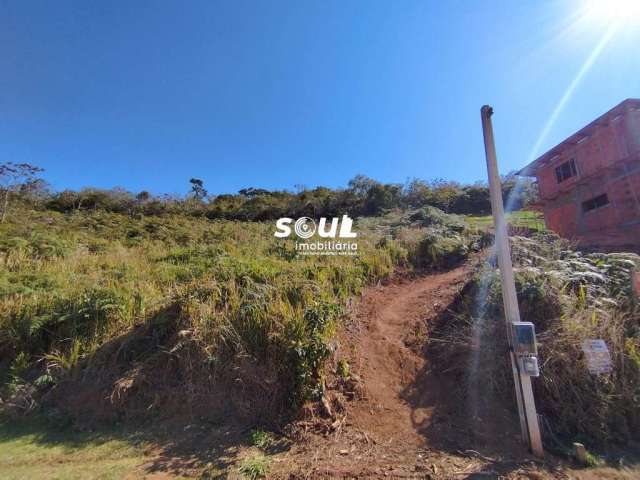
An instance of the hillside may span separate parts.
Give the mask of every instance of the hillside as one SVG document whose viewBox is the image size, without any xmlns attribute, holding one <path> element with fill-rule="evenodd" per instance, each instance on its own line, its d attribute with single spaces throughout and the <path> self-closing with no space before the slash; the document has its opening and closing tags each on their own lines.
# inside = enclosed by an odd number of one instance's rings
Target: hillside
<svg viewBox="0 0 640 480">
<path fill-rule="evenodd" d="M 364 458 L 351 455 L 359 431 L 364 432 L 370 454 L 394 437 L 399 454 L 371 466 L 370 475 L 381 475 L 379 468 L 424 465 L 415 459 L 443 456 L 435 468 L 456 470 L 465 450 L 479 451 L 477 459 L 499 455 L 501 471 L 518 472 L 502 457 L 521 453 L 502 450 L 486 440 L 497 424 L 510 426 L 513 408 L 500 328 L 501 303 L 496 272 L 484 262 L 491 239 L 481 218 L 466 220 L 431 207 L 393 211 L 356 220 L 358 256 L 297 256 L 293 239 L 274 238 L 274 222 L 243 222 L 169 213 L 158 215 L 129 215 L 101 210 L 77 210 L 67 213 L 19 203 L 0 228 L 0 364 L 2 409 L 8 432 L 20 432 L 20 419 L 45 417 L 45 424 L 95 430 L 113 424 L 147 433 L 132 437 L 119 433 L 114 438 L 135 438 L 133 445 L 146 445 L 139 472 L 165 471 L 188 476 L 227 469 L 264 470 L 279 476 L 309 468 L 309 444 L 332 465 L 340 458 L 347 473 L 355 473 Z M 637 442 L 640 378 L 638 306 L 631 291 L 631 273 L 640 263 L 634 254 L 581 255 L 555 236 L 519 226 L 518 231 L 531 237 L 512 237 L 522 316 L 537 323 L 544 374 L 535 384 L 540 410 L 549 426 L 545 441 L 549 450 L 565 456 L 572 441 L 578 439 L 606 457 Z M 606 378 L 592 378 L 581 360 L 580 345 L 584 338 L 604 338 L 611 347 L 616 373 Z M 513 223 L 537 226 L 537 220 L 521 214 Z M 225 450 L 202 451 L 211 442 L 218 442 Z M 265 453 L 256 454 L 245 442 L 257 444 Z M 411 477 L 417 470 L 400 468 Z M 187 465 L 185 455 L 198 458 Z M 473 468 L 487 468 L 484 460 Z"/>
<path fill-rule="evenodd" d="M 167 401 L 173 400 L 176 387 L 191 394 L 179 402 L 184 406 L 204 395 L 220 381 L 237 385 L 235 378 L 224 378 L 231 369 L 246 371 L 240 396 L 251 402 L 250 409 L 239 401 L 233 406 L 257 416 L 262 409 L 273 414 L 293 402 L 298 403 L 312 395 L 317 382 L 319 368 L 345 302 L 365 285 L 389 277 L 396 268 L 425 262 L 418 250 L 427 248 L 433 265 L 464 256 L 482 236 L 462 234 L 460 225 L 451 230 L 441 226 L 413 229 L 407 213 L 395 215 L 393 223 L 381 230 L 363 224 L 358 239 L 358 256 L 296 256 L 293 240 L 275 238 L 273 224 L 213 221 L 176 215 L 134 218 L 100 211 L 69 214 L 24 209 L 2 226 L 2 253 L 0 349 L 3 353 L 5 381 L 13 391 L 25 382 L 49 388 L 78 367 L 98 370 L 112 390 L 103 394 L 112 400 L 107 410 L 114 415 L 132 414 L 127 394 L 148 369 L 176 368 L 175 374 L 145 381 L 144 389 L 135 395 L 138 407 L 148 413 L 162 403 L 162 393 L 166 387 Z M 193 354 L 199 369 L 180 363 Z M 390 239 L 386 233 L 397 228 L 398 240 Z M 160 349 L 180 354 L 161 355 Z"/>
</svg>

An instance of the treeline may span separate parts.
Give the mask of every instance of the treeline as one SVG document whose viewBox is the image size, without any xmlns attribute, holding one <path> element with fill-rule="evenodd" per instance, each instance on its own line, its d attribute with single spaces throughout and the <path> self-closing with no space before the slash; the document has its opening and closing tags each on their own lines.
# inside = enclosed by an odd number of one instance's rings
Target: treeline
<svg viewBox="0 0 640 480">
<path fill-rule="evenodd" d="M 153 195 L 145 190 L 136 194 L 120 188 L 108 189 L 86 188 L 79 191 L 68 190 L 51 192 L 41 180 L 31 175 L 22 182 L 2 186 L 6 196 L 11 192 L 16 196 L 42 207 L 61 212 L 70 212 L 78 210 L 101 210 L 131 215 L 159 215 L 175 213 L 218 219 L 246 221 L 258 221 L 271 220 L 286 216 L 331 217 L 349 213 L 352 217 L 378 215 L 387 210 L 417 208 L 430 205 L 449 213 L 482 215 L 490 213 L 490 199 L 487 184 L 462 185 L 456 182 L 440 180 L 427 181 L 414 179 L 402 184 L 385 184 L 362 175 L 355 176 L 345 188 L 332 189 L 324 187 L 309 189 L 300 186 L 297 192 L 282 190 L 271 191 L 258 188 L 245 188 L 234 194 L 209 195 L 202 180 L 194 178 L 190 179 L 190 191 L 186 196 Z M 503 196 L 513 210 L 520 209 L 536 199 L 536 189 L 529 179 L 519 179 L 512 174 L 503 178 Z"/>
</svg>

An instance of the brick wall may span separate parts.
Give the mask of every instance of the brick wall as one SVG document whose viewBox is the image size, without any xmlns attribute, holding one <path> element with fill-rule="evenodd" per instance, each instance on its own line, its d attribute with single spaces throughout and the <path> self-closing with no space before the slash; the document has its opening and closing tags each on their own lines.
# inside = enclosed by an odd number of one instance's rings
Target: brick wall
<svg viewBox="0 0 640 480">
<path fill-rule="evenodd" d="M 605 124 L 597 126 L 590 134 L 574 144 L 566 146 L 551 162 L 536 172 L 547 227 L 564 237 L 589 245 L 640 245 L 640 111 L 632 110 L 608 120 Z M 556 168 L 573 159 L 578 174 L 558 183 L 556 175 Z M 584 202 L 604 194 L 608 195 L 608 204 L 586 212 Z"/>
</svg>

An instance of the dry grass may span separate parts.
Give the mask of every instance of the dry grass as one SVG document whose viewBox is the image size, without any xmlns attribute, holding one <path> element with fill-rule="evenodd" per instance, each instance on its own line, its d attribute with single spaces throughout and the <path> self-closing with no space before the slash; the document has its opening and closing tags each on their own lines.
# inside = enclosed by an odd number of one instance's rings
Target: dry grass
<svg viewBox="0 0 640 480">
<path fill-rule="evenodd" d="M 640 267 L 640 258 L 631 254 L 601 254 L 583 255 L 570 249 L 566 243 L 547 233 L 530 238 L 512 238 L 517 288 L 522 320 L 535 323 L 538 335 L 541 377 L 534 381 L 537 404 L 553 433 L 547 440 L 554 442 L 553 437 L 603 446 L 611 442 L 620 444 L 639 439 L 640 424 L 640 308 L 631 291 L 631 270 Z M 434 333 L 433 348 L 438 366 L 459 376 L 463 389 L 475 384 L 483 391 L 474 393 L 472 388 L 462 394 L 477 403 L 494 395 L 506 399 L 511 398 L 512 382 L 507 358 L 499 275 L 492 267 L 488 267 L 466 289 L 447 322 Z M 611 374 L 593 375 L 588 371 L 582 347 L 585 339 L 604 339 L 611 353 L 613 369 Z"/>
<path fill-rule="evenodd" d="M 213 221 L 177 215 L 133 218 L 101 211 L 68 214 L 24 209 L 20 221 L 10 221 L 0 226 L 0 350 L 8 361 L 0 365 L 0 395 L 9 397 L 16 385 L 35 385 L 38 392 L 54 390 L 60 400 L 80 410 L 95 402 L 101 410 L 103 401 L 88 402 L 69 381 L 90 377 L 101 386 L 98 398 L 109 400 L 120 416 L 154 411 L 177 390 L 193 403 L 215 402 L 221 385 L 240 396 L 243 411 L 275 411 L 317 394 L 322 363 L 345 302 L 368 284 L 388 278 L 398 266 L 443 266 L 453 251 L 459 261 L 473 246 L 473 238 L 466 236 L 461 220 L 436 210 L 423 211 L 413 220 L 410 213 L 395 212 L 377 220 L 369 218 L 357 223 L 358 256 L 296 256 L 293 239 L 276 239 L 272 222 Z M 415 229 L 418 235 L 404 237 L 400 232 Z M 15 368 L 20 357 L 20 372 Z"/>
</svg>

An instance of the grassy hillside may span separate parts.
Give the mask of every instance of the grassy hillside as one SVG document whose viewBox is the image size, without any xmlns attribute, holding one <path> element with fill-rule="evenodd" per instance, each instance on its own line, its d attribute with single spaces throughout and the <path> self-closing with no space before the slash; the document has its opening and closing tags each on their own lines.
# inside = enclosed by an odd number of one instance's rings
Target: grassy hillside
<svg viewBox="0 0 640 480">
<path fill-rule="evenodd" d="M 69 214 L 24 207 L 0 227 L 0 349 L 5 394 L 14 394 L 19 408 L 29 409 L 38 392 L 52 390 L 62 396 L 67 388 L 72 388 L 69 401 L 78 400 L 74 410 L 81 410 L 91 403 L 70 386 L 88 371 L 103 389 L 100 409 L 116 409 L 119 415 L 153 411 L 161 404 L 174 400 L 176 390 L 201 405 L 203 396 L 222 409 L 229 407 L 216 391 L 223 383 L 247 401 L 235 406 L 244 411 L 274 411 L 317 393 L 320 366 L 329 349 L 329 340 L 349 298 L 367 284 L 384 279 L 398 267 L 441 267 L 464 258 L 471 249 L 480 249 L 482 236 L 468 233 L 464 223 L 435 209 L 393 214 L 356 223 L 358 256 L 296 256 L 293 239 L 274 238 L 274 223 L 222 221 L 176 215 L 134 217 L 101 211 L 79 211 Z"/>
<path fill-rule="evenodd" d="M 3 225 L 2 246 L 4 268 L 0 282 L 2 321 L 0 343 L 5 358 L 14 358 L 8 373 L 12 380 L 23 378 L 36 361 L 43 359 L 46 365 L 36 383 L 53 383 L 85 358 L 89 358 L 110 341 L 141 325 L 151 325 L 157 346 L 178 333 L 201 352 L 200 360 L 215 366 L 233 356 L 244 354 L 261 362 L 270 362 L 276 368 L 292 365 L 292 370 L 287 373 L 300 391 L 307 385 L 314 363 L 320 360 L 322 340 L 330 334 L 341 301 L 368 282 L 385 277 L 393 270 L 393 251 L 387 247 L 375 248 L 367 237 L 361 240 L 362 255 L 355 259 L 345 257 L 295 258 L 292 241 L 274 239 L 272 225 L 259 223 L 213 222 L 176 216 L 137 219 L 102 212 L 66 216 L 49 212 L 24 211 L 20 221 Z M 140 360 L 150 352 L 133 351 L 133 361 Z"/>
<path fill-rule="evenodd" d="M 321 397 L 324 361 L 333 349 L 334 332 L 349 311 L 353 297 L 366 285 L 383 280 L 399 269 L 448 269 L 491 243 L 482 219 L 463 219 L 431 207 L 362 218 L 356 222 L 358 256 L 298 256 L 292 238 L 274 238 L 274 222 L 240 222 L 172 214 L 144 216 L 84 210 L 66 214 L 19 205 L 0 229 L 0 397 L 9 411 L 26 413 L 44 404 L 56 407 L 53 414 L 62 422 L 70 413 L 75 420 L 108 421 L 153 418 L 182 413 L 216 424 L 232 418 L 265 423 L 294 411 L 305 399 Z M 535 322 L 539 335 L 543 375 L 536 385 L 541 411 L 562 438 L 625 442 L 636 437 L 640 408 L 639 309 L 630 288 L 630 272 L 640 264 L 635 255 L 581 255 L 555 236 L 544 233 L 535 238 L 514 237 L 514 263 L 523 319 Z M 436 333 L 444 346 L 433 354 L 442 362 L 442 370 L 461 378 L 460 387 L 469 387 L 469 360 L 476 352 L 478 338 L 484 338 L 483 355 L 500 355 L 501 323 L 486 320 L 502 318 L 499 283 L 494 269 L 488 269 L 467 287 L 451 318 Z M 615 370 L 609 377 L 595 377 L 588 374 L 580 348 L 582 340 L 603 337 L 611 348 Z M 506 399 L 511 393 L 507 366 L 482 356 L 477 378 Z M 515 225 L 538 231 L 539 217 L 522 212 L 510 218 Z"/>
</svg>

